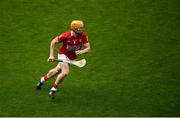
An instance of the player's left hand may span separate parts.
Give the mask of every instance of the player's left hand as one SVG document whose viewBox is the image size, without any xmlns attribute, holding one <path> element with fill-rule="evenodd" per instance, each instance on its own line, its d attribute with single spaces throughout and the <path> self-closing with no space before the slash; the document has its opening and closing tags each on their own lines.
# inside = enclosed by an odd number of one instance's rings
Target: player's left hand
<svg viewBox="0 0 180 118">
<path fill-rule="evenodd" d="M 78 57 L 78 55 L 82 55 L 83 54 L 81 50 L 77 50 L 76 52 L 75 50 L 75 53 Z"/>
</svg>

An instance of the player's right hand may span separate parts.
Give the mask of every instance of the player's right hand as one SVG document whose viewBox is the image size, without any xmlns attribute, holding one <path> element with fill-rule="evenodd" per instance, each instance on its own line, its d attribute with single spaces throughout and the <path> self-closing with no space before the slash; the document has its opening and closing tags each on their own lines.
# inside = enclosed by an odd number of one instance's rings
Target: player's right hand
<svg viewBox="0 0 180 118">
<path fill-rule="evenodd" d="M 55 61 L 55 57 L 54 56 L 50 56 L 47 61 L 50 62 L 54 62 Z"/>
</svg>

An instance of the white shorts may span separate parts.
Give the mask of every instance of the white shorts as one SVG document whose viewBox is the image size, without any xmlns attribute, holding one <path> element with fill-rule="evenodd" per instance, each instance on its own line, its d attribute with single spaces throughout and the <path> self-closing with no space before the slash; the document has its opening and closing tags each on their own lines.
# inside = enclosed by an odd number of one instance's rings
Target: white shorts
<svg viewBox="0 0 180 118">
<path fill-rule="evenodd" d="M 65 54 L 58 54 L 58 60 L 71 61 Z"/>
</svg>

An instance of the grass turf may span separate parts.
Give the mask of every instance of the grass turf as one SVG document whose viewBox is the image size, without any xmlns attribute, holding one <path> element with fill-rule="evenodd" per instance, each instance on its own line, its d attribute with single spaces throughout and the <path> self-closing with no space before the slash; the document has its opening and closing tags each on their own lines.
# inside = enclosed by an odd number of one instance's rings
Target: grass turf
<svg viewBox="0 0 180 118">
<path fill-rule="evenodd" d="M 180 77 L 179 73 L 180 57 L 178 53 L 180 50 L 180 20 L 180 15 L 179 0 L 110 0 L 106 1 L 102 0 L 66 0 L 62 1 L 56 0 L 0 0 L 0 55 L 1 53 L 0 64 L 0 116 L 180 116 L 179 110 L 180 108 Z M 48 93 L 55 79 L 55 77 L 45 84 L 42 90 L 38 92 L 34 90 L 38 78 L 47 72 L 56 65 L 45 62 L 49 55 L 49 45 L 51 40 L 56 36 L 69 29 L 69 25 L 72 19 L 82 19 L 84 20 L 91 44 L 92 52 L 84 57 L 88 60 L 88 65 L 82 69 L 72 66 L 70 75 L 63 81 L 64 90 L 60 85 L 57 98 L 53 101 L 48 98 Z"/>
</svg>

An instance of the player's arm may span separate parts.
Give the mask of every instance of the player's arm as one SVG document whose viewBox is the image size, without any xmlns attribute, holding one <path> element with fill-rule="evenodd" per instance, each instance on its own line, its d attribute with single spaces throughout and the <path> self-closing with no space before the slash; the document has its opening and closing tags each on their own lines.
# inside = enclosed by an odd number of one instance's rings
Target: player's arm
<svg viewBox="0 0 180 118">
<path fill-rule="evenodd" d="M 83 43 L 84 49 L 80 50 L 78 50 L 74 53 L 76 53 L 76 55 L 80 55 L 85 54 L 91 51 L 90 43 L 89 42 L 84 44 Z"/>
<path fill-rule="evenodd" d="M 54 38 L 51 42 L 50 47 L 50 55 L 48 59 L 49 62 L 51 62 L 55 61 L 54 52 L 55 45 L 59 42 L 58 39 L 58 37 Z"/>
<path fill-rule="evenodd" d="M 80 53 L 85 54 L 91 51 L 90 43 L 89 42 L 84 44 L 83 43 L 84 49 L 80 51 L 82 52 Z"/>
</svg>

